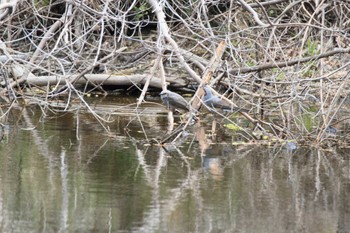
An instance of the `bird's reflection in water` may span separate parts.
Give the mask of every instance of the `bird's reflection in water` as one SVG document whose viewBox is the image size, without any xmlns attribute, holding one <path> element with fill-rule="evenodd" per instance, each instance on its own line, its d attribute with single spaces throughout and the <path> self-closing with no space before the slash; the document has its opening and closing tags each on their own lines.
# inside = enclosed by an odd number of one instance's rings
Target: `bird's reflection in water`
<svg viewBox="0 0 350 233">
<path fill-rule="evenodd" d="M 222 166 L 221 159 L 218 157 L 210 157 L 206 156 L 204 157 L 203 158 L 203 168 L 209 172 L 214 180 L 222 180 L 224 176 L 223 173 L 224 171 Z"/>
<path fill-rule="evenodd" d="M 202 160 L 202 166 L 204 170 L 209 171 L 209 172 L 215 180 L 221 180 L 223 177 L 223 168 L 220 157 L 207 156 L 206 154 L 209 150 L 211 141 L 207 136 L 205 127 L 203 127 L 199 121 L 196 125 L 195 130 L 195 134 L 197 141 L 198 141 L 201 153 L 200 155 Z"/>
</svg>

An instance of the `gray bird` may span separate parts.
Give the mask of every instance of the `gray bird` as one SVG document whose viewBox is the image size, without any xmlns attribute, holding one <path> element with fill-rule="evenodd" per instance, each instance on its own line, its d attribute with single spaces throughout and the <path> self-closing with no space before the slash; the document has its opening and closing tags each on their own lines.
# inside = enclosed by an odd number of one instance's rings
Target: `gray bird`
<svg viewBox="0 0 350 233">
<path fill-rule="evenodd" d="M 223 111 L 230 112 L 240 111 L 241 112 L 247 112 L 248 110 L 235 107 L 229 102 L 215 95 L 213 95 L 209 87 L 208 86 L 204 86 L 203 88 L 205 93 L 203 99 L 204 104 L 209 108 L 210 111 L 215 110 L 222 109 Z"/>
<path fill-rule="evenodd" d="M 167 107 L 169 109 L 174 112 L 176 108 L 177 110 L 181 109 L 187 111 L 189 111 L 190 108 L 188 102 L 180 95 L 174 92 L 167 90 L 163 90 L 160 94 L 161 98 L 163 102 Z"/>
</svg>

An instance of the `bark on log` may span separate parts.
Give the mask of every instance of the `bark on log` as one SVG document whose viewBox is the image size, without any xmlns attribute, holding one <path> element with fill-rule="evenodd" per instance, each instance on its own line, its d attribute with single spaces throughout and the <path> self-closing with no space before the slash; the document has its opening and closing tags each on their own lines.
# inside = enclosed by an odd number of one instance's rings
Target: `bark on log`
<svg viewBox="0 0 350 233">
<path fill-rule="evenodd" d="M 86 84 L 88 81 L 96 85 L 107 85 L 124 86 L 137 84 L 144 85 L 147 79 L 147 74 L 125 75 L 119 75 L 97 74 L 87 74 L 82 77 L 76 80 L 75 84 Z M 65 85 L 66 81 L 70 81 L 75 79 L 79 75 L 73 75 L 68 77 L 46 76 L 28 76 L 27 81 L 28 84 L 40 86 L 55 85 Z M 186 82 L 184 80 L 177 77 L 167 77 L 167 81 L 171 83 L 171 85 L 178 86 L 186 86 Z M 158 88 L 162 88 L 161 80 L 157 78 L 152 78 L 150 82 L 150 86 Z"/>
</svg>

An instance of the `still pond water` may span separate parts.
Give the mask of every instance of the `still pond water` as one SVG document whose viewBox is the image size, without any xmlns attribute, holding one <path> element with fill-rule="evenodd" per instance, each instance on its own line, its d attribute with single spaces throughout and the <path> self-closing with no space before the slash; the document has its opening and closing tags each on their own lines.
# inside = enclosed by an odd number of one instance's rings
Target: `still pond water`
<svg viewBox="0 0 350 233">
<path fill-rule="evenodd" d="M 161 106 L 152 104 L 144 106 L 135 115 L 134 106 L 124 103 L 134 103 L 136 99 L 126 98 L 116 105 L 117 97 L 91 100 L 91 107 L 110 121 L 106 126 L 110 128 L 110 135 L 91 114 L 79 109 L 70 113 L 53 114 L 38 107 L 17 108 L 12 110 L 2 122 L 5 126 L 5 136 L 0 145 L 0 232 L 280 232 L 350 232 L 350 169 L 349 150 L 318 151 L 311 148 L 300 148 L 292 152 L 288 151 L 281 145 L 272 147 L 252 145 L 233 145 L 231 133 L 222 129 L 224 124 L 218 124 L 218 141 L 226 143 L 214 143 L 210 129 L 213 116 L 206 114 L 197 126 L 193 127 L 184 143 L 179 145 L 162 147 L 148 144 L 146 139 L 161 139 L 169 128 L 166 110 Z M 179 117 L 175 117 L 175 122 L 180 121 Z"/>
</svg>

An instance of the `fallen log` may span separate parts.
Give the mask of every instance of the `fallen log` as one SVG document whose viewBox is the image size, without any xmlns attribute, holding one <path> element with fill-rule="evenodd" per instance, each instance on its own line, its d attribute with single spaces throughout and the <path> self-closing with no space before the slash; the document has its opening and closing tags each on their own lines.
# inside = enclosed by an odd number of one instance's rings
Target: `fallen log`
<svg viewBox="0 0 350 233">
<path fill-rule="evenodd" d="M 137 85 L 144 85 L 146 81 L 147 74 L 122 75 L 97 74 L 85 74 L 84 76 L 77 79 L 75 78 L 79 75 L 72 75 L 63 77 L 53 76 L 39 76 L 29 75 L 26 80 L 29 85 L 44 86 L 61 85 L 65 85 L 67 81 L 69 82 L 72 80 L 76 81 L 73 83 L 78 85 L 82 84 L 85 85 L 86 83 L 90 83 L 96 85 L 120 86 Z M 173 77 L 169 76 L 171 77 L 167 77 L 167 80 L 171 86 L 182 87 L 186 86 L 187 84 L 184 79 L 181 79 L 177 77 Z M 152 78 L 149 85 L 153 87 L 160 88 L 162 87 L 161 80 L 157 78 Z"/>
</svg>

